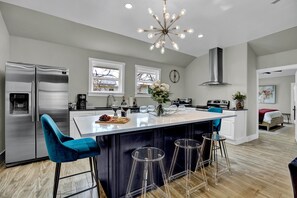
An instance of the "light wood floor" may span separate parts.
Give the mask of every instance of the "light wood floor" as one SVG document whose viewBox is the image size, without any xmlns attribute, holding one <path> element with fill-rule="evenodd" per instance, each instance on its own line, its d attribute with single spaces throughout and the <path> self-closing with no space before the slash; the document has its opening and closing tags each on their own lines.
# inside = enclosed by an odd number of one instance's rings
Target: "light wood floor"
<svg viewBox="0 0 297 198">
<path fill-rule="evenodd" d="M 228 173 L 224 174 L 219 180 L 218 185 L 215 185 L 213 180 L 209 178 L 209 191 L 205 190 L 204 188 L 193 193 L 191 197 L 237 197 L 244 197 L 248 198 L 255 197 L 293 197 L 290 177 L 288 169 L 288 163 L 297 156 L 297 145 L 294 140 L 294 134 L 293 127 L 285 127 L 289 130 L 283 130 L 281 133 L 273 135 L 265 133 L 260 133 L 260 139 L 251 142 L 236 146 L 228 144 L 227 147 L 231 163 L 232 175 Z M 55 166 L 53 162 L 47 161 L 38 162 L 10 168 L 6 168 L 2 163 L 0 166 L 0 198 L 48 197 L 52 197 L 53 175 Z M 90 184 L 90 175 L 78 177 L 77 179 L 66 180 L 61 182 L 59 188 L 59 197 L 63 191 L 62 196 L 83 188 Z M 81 160 L 74 163 L 62 165 L 62 170 L 61 174 L 64 175 L 88 169 L 88 160 Z M 173 182 L 171 192 L 173 198 L 181 198 L 185 196 Z M 97 197 L 97 193 L 94 189 L 93 192 L 87 192 L 75 197 Z M 207 170 L 209 175 L 211 170 Z M 102 191 L 102 197 L 105 197 Z M 159 197 L 157 196 L 148 196 L 151 197 Z"/>
</svg>

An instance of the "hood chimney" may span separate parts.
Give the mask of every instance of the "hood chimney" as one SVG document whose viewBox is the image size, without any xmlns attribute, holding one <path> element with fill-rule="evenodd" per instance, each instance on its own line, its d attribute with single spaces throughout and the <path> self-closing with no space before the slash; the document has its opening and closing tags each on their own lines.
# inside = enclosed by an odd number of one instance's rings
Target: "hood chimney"
<svg viewBox="0 0 297 198">
<path fill-rule="evenodd" d="M 209 50 L 209 72 L 210 78 L 209 76 L 209 81 L 200 84 L 205 86 L 208 85 L 228 85 L 228 83 L 223 82 L 223 51 L 222 49 L 217 47 Z"/>
</svg>

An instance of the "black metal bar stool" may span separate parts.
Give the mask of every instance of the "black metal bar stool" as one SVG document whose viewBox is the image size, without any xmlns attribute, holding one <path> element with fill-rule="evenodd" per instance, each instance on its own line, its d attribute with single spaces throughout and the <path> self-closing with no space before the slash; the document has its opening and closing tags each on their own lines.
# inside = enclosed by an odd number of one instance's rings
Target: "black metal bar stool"
<svg viewBox="0 0 297 198">
<path fill-rule="evenodd" d="M 133 197 L 141 193 L 141 195 L 145 198 L 147 190 L 149 190 L 158 189 L 161 194 L 163 194 L 163 197 L 170 198 L 170 192 L 169 192 L 167 179 L 163 163 L 163 159 L 165 155 L 164 151 L 158 148 L 152 147 L 144 147 L 134 150 L 132 153 L 133 162 L 131 171 L 127 188 L 126 194 L 125 198 L 132 197 Z M 132 184 L 134 178 L 136 167 L 138 162 L 143 163 L 144 163 L 144 167 L 142 181 L 142 188 L 138 190 L 131 192 Z M 155 183 L 153 175 L 153 164 L 154 162 L 158 163 L 161 173 L 165 190 L 165 192 L 158 187 Z M 150 184 L 148 186 L 148 180 Z"/>
<path fill-rule="evenodd" d="M 191 193 L 203 187 L 205 187 L 205 189 L 208 189 L 208 185 L 205 171 L 202 157 L 201 152 L 201 145 L 198 141 L 191 139 L 179 139 L 174 142 L 175 146 L 175 148 L 172 161 L 169 172 L 169 181 L 171 181 L 180 177 L 185 176 L 185 184 L 181 182 L 178 183 L 183 186 L 186 191 L 186 197 L 189 197 Z M 180 148 L 184 149 L 185 155 L 185 160 L 184 162 L 185 170 L 174 175 L 172 175 L 175 167 L 178 154 Z M 198 158 L 196 167 L 194 173 L 191 169 L 192 159 L 192 152 L 193 150 L 197 150 Z M 202 175 L 200 177 L 197 173 L 199 167 Z M 194 185 L 192 184 L 195 183 Z"/>
<path fill-rule="evenodd" d="M 220 135 L 216 132 L 212 132 L 214 133 L 206 133 L 202 135 L 203 139 L 203 145 L 205 145 L 205 141 L 211 141 L 210 154 L 210 155 L 209 159 L 204 161 L 204 163 L 210 162 L 211 166 L 213 161 L 215 163 L 214 168 L 214 174 L 215 184 L 219 183 L 218 182 L 218 177 L 227 172 L 231 173 L 231 169 L 230 162 L 228 155 L 226 146 L 225 142 L 226 138 L 224 136 Z M 218 149 L 223 150 L 223 154 L 221 154 L 222 158 L 226 159 L 225 160 L 225 167 L 219 170 L 219 162 L 217 152 Z"/>
</svg>

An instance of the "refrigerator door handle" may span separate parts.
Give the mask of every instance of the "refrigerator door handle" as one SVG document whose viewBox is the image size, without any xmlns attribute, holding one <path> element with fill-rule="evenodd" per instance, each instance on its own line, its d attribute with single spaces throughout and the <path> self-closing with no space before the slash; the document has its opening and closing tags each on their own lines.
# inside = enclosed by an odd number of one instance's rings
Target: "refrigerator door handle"
<svg viewBox="0 0 297 198">
<path fill-rule="evenodd" d="M 37 89 L 36 98 L 36 121 L 39 122 L 40 121 L 39 118 L 39 83 L 40 82 L 36 81 L 36 91 Z"/>
<path fill-rule="evenodd" d="M 35 83 L 36 82 L 32 81 L 31 86 L 31 110 L 32 122 L 35 122 Z"/>
</svg>

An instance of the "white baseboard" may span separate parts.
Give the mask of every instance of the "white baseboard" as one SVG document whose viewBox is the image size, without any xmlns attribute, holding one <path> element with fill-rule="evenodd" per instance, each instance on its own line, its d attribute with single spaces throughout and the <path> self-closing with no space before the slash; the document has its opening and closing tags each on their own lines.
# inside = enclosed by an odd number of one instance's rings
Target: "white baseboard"
<svg viewBox="0 0 297 198">
<path fill-rule="evenodd" d="M 239 139 L 233 140 L 227 139 L 226 142 L 234 145 L 237 145 L 247 142 L 257 139 L 258 139 L 259 135 L 257 134 L 252 134 L 254 135 L 247 136 Z"/>
</svg>

